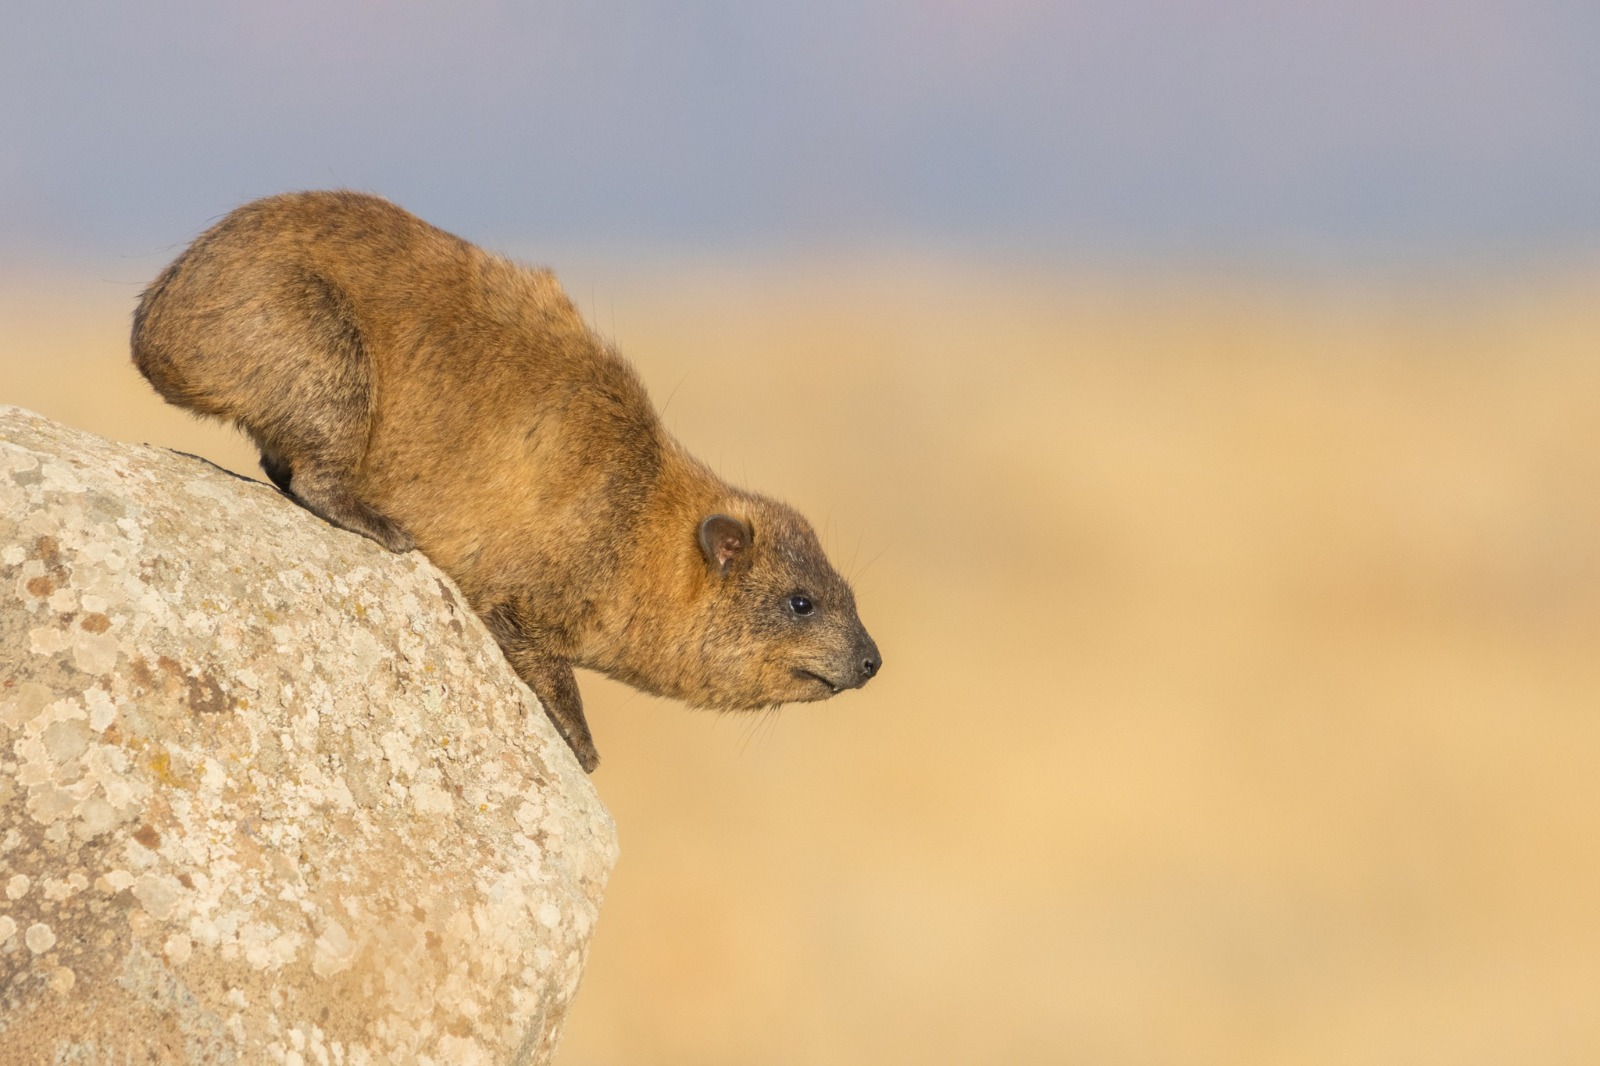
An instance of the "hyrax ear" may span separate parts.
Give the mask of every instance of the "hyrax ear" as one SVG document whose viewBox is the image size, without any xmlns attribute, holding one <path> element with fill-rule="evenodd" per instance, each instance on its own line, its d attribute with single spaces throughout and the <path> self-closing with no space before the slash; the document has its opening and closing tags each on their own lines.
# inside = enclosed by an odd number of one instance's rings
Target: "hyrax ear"
<svg viewBox="0 0 1600 1066">
<path fill-rule="evenodd" d="M 699 526 L 699 542 L 708 566 L 719 576 L 726 576 L 732 568 L 747 558 L 753 539 L 752 531 L 746 524 L 735 518 L 722 514 L 712 514 L 705 518 Z"/>
</svg>

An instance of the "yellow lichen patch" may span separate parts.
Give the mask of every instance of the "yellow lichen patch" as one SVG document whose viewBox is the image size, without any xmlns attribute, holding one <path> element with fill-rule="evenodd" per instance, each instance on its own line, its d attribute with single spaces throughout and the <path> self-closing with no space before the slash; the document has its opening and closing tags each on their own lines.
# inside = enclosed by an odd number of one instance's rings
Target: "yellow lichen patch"
<svg viewBox="0 0 1600 1066">
<path fill-rule="evenodd" d="M 156 780 L 162 784 L 179 788 L 188 789 L 191 785 L 173 771 L 171 755 L 163 749 L 146 758 L 146 764 Z"/>
</svg>

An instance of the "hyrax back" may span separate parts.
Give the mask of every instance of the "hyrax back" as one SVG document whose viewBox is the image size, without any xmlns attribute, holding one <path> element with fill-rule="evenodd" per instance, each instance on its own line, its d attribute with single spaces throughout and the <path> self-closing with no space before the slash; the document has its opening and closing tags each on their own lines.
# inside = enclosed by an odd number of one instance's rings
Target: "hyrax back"
<svg viewBox="0 0 1600 1066">
<path fill-rule="evenodd" d="M 168 402 L 235 422 L 257 442 L 264 470 L 283 490 L 319 516 L 397 551 L 418 547 L 454 578 L 588 770 L 597 764 L 571 667 L 595 668 L 645 690 L 714 709 L 753 709 L 828 696 L 865 683 L 880 667 L 879 653 L 857 617 L 851 590 L 828 562 L 810 525 L 787 505 L 726 485 L 666 434 L 633 368 L 589 331 L 552 276 L 487 253 L 376 197 L 342 191 L 276 196 L 241 207 L 195 241 L 146 291 L 133 319 L 132 358 Z"/>
</svg>

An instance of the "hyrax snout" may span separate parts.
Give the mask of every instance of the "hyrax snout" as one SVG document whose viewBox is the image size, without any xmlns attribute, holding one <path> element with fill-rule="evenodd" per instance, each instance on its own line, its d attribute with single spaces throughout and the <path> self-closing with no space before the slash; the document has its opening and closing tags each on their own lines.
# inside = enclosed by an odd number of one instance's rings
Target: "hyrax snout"
<svg viewBox="0 0 1600 1066">
<path fill-rule="evenodd" d="M 310 192 L 271 197 L 239 208 L 197 239 L 144 293 L 133 320 L 133 361 L 161 395 L 174 404 L 237 423 L 258 445 L 264 471 L 282 490 L 325 520 L 401 552 L 417 546 L 455 580 L 587 770 L 598 765 L 572 669 L 593 668 L 647 691 L 709 708 L 737 711 L 826 698 L 875 677 L 882 657 L 858 618 L 851 588 L 829 563 L 806 519 L 782 503 L 729 486 L 666 433 L 635 371 L 586 326 L 551 274 L 487 253 L 374 196 L 347 192 Z"/>
</svg>

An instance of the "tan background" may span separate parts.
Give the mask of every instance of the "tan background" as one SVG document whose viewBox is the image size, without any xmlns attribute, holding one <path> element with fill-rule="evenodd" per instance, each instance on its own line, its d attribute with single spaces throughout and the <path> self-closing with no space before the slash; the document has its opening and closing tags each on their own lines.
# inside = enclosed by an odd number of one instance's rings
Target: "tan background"
<svg viewBox="0 0 1600 1066">
<path fill-rule="evenodd" d="M 1593 271 L 1555 271 L 1510 282 L 1296 284 L 1173 277 L 1111 280 L 1071 272 L 881 257 L 782 264 L 655 261 L 563 271 L 576 298 L 639 366 L 676 433 L 727 476 L 785 497 L 811 515 L 855 589 L 887 665 L 867 690 L 769 717 L 713 717 L 583 678 L 603 765 L 595 780 L 619 822 L 623 848 L 560 1061 L 567 1066 L 906 1064 L 1582 1063 L 1600 1061 L 1600 328 Z M 127 314 L 158 261 L 10 272 L 0 282 L 0 398 L 110 436 L 178 447 L 253 473 L 253 456 L 235 435 L 164 407 L 125 362 Z"/>
</svg>

